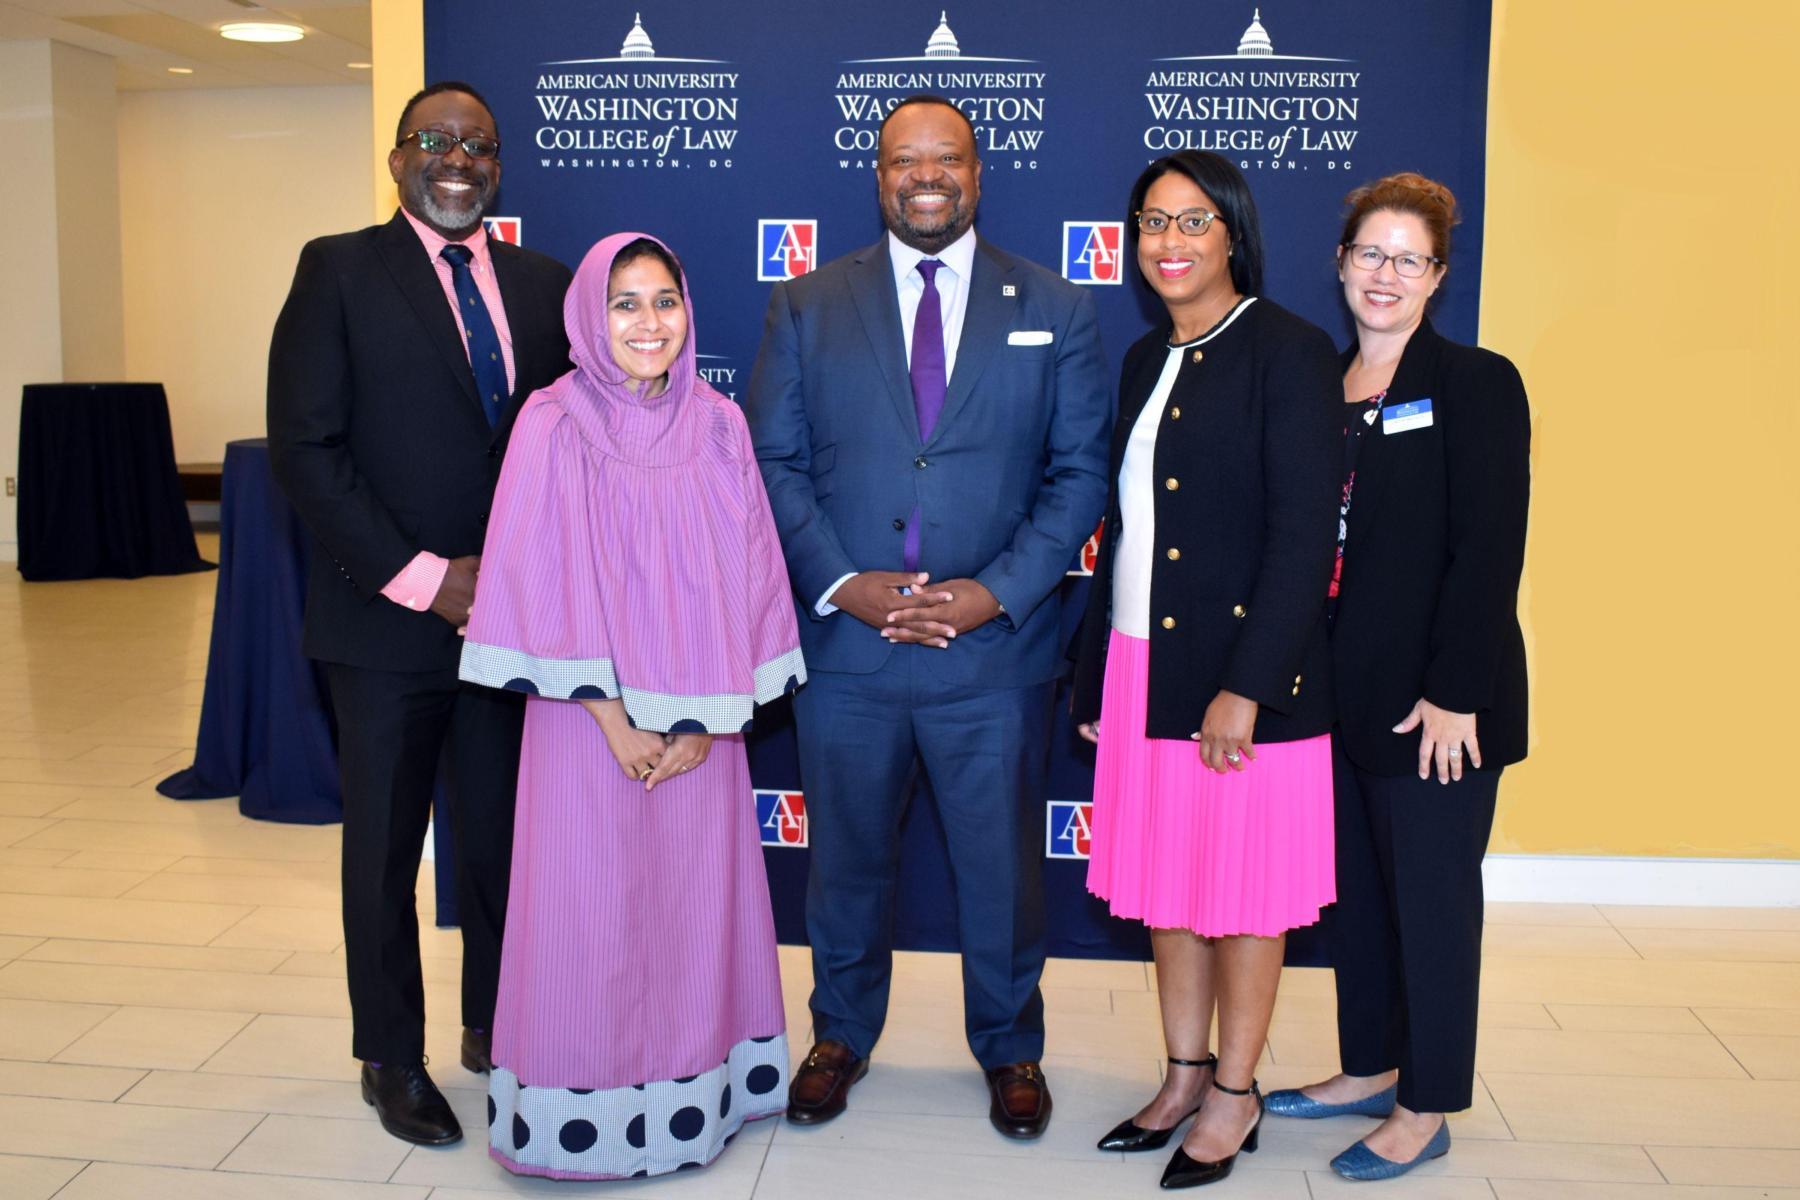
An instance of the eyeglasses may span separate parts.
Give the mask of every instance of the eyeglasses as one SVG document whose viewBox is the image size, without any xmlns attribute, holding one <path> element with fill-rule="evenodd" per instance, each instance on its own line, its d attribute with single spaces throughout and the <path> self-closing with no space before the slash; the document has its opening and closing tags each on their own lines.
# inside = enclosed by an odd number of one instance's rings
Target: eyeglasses
<svg viewBox="0 0 1800 1200">
<path fill-rule="evenodd" d="M 1442 260 L 1436 257 L 1410 252 L 1389 255 L 1376 246 L 1364 244 L 1346 244 L 1343 248 L 1346 260 L 1358 268 L 1370 272 L 1378 271 L 1385 263 L 1392 261 L 1398 275 L 1409 278 L 1424 277 L 1433 265 L 1442 266 Z"/>
<path fill-rule="evenodd" d="M 1141 234 L 1158 235 L 1166 231 L 1172 223 L 1181 234 L 1188 237 L 1198 237 L 1204 234 L 1218 215 L 1202 208 L 1184 209 L 1180 214 L 1171 214 L 1159 209 L 1146 209 L 1133 214 L 1133 221 Z"/>
<path fill-rule="evenodd" d="M 471 159 L 482 160 L 497 158 L 501 146 L 497 139 L 478 135 L 464 138 L 459 138 L 447 132 L 433 129 L 421 129 L 401 139 L 398 145 L 403 145 L 408 141 L 416 141 L 423 152 L 433 156 L 447 155 L 454 146 L 460 145 L 466 155 Z"/>
</svg>

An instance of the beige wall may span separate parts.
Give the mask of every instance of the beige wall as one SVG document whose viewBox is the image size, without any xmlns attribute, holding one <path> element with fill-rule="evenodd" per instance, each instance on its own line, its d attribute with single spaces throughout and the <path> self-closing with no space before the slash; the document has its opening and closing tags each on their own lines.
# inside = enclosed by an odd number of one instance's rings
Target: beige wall
<svg viewBox="0 0 1800 1200">
<path fill-rule="evenodd" d="M 118 158 L 122 207 L 126 367 L 132 378 L 162 381 L 168 388 L 177 458 L 181 462 L 219 462 L 226 441 L 263 435 L 269 333 L 288 289 L 300 248 L 310 238 L 369 225 L 370 95 L 364 86 L 135 92 L 119 96 Z"/>
<path fill-rule="evenodd" d="M 12 479 L 17 473 L 20 390 L 26 383 L 117 378 L 124 368 L 119 255 L 119 224 L 113 63 L 102 55 L 48 41 L 0 41 L 0 146 L 4 147 L 5 188 L 0 189 L 0 226 L 10 233 L 0 278 L 0 474 Z M 16 500 L 0 491 L 0 562 L 16 560 Z"/>
<path fill-rule="evenodd" d="M 58 214 L 58 269 L 64 381 L 117 381 L 125 372 L 123 300 L 120 263 L 120 199 L 116 117 L 117 101 L 115 62 L 107 56 L 52 41 L 52 101 L 57 120 L 55 178 Z"/>
</svg>

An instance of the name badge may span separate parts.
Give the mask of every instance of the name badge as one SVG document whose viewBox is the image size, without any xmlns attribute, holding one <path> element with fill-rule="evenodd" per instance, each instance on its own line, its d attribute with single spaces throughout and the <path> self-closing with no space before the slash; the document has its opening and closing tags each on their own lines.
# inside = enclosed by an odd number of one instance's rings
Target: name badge
<svg viewBox="0 0 1800 1200">
<path fill-rule="evenodd" d="M 1386 407 L 1381 410 L 1383 435 L 1390 435 L 1427 427 L 1433 424 L 1432 400 L 1428 397 L 1418 400 Z"/>
</svg>

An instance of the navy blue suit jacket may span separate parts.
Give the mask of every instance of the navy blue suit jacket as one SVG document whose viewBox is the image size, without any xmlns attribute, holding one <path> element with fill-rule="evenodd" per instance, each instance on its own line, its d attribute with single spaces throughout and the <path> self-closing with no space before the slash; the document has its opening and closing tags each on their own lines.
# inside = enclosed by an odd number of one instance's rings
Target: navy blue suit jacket
<svg viewBox="0 0 1800 1200">
<path fill-rule="evenodd" d="M 750 426 L 797 598 L 802 648 L 811 669 L 855 673 L 874 672 L 895 652 L 914 653 L 946 682 L 1013 688 L 1050 680 L 1061 671 L 1059 585 L 1079 548 L 1094 530 L 1105 502 L 1110 393 L 1091 296 L 1045 269 L 978 240 L 962 331 L 944 408 L 929 440 L 919 437 L 891 260 L 884 240 L 773 288 L 747 403 Z M 1005 613 L 940 650 L 890 645 L 875 630 L 843 612 L 820 618 L 814 604 L 842 575 L 869 570 L 901 570 L 905 526 L 916 506 L 921 516 L 921 568 L 935 580 L 974 577 L 997 597 Z M 1049 342 L 1034 345 L 1008 341 L 1014 332 L 1049 333 Z"/>
</svg>

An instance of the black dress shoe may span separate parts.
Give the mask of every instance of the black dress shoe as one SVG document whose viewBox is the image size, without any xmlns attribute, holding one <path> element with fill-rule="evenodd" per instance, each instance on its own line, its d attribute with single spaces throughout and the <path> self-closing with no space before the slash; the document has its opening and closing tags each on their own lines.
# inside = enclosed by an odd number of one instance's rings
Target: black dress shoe
<svg viewBox="0 0 1800 1200">
<path fill-rule="evenodd" d="M 795 1073 L 790 1085 L 786 1118 L 793 1123 L 803 1125 L 823 1124 L 841 1114 L 846 1109 L 848 1089 L 868 1072 L 868 1058 L 858 1058 L 847 1044 L 832 1038 L 817 1042 Z"/>
<path fill-rule="evenodd" d="M 1183 1148 L 1178 1147 L 1163 1174 L 1159 1185 L 1164 1189 L 1187 1188 L 1215 1183 L 1228 1177 L 1234 1167 L 1238 1151 L 1218 1161 L 1202 1162 L 1189 1157 Z M 1251 1095 L 1256 1098 L 1257 1116 L 1240 1146 L 1241 1153 L 1254 1153 L 1258 1147 L 1260 1123 L 1263 1117 L 1263 1104 L 1261 1094 L 1254 1079 L 1249 1089 L 1233 1089 L 1218 1083 L 1215 1078 L 1213 1086 L 1223 1092 L 1233 1095 Z"/>
<path fill-rule="evenodd" d="M 1039 1062 L 1023 1061 L 985 1071 L 991 1097 L 990 1120 L 997 1131 L 1010 1138 L 1025 1140 L 1038 1138 L 1046 1131 L 1052 1112 L 1052 1098 Z"/>
<path fill-rule="evenodd" d="M 492 1058 L 492 1035 L 487 1031 L 464 1027 L 461 1042 L 461 1063 L 464 1068 L 472 1072 L 483 1074 L 490 1073 L 493 1067 Z"/>
<path fill-rule="evenodd" d="M 1130 1119 L 1123 1120 L 1097 1143 L 1097 1148 L 1104 1151 L 1125 1152 L 1137 1152 L 1161 1149 L 1180 1125 L 1199 1111 L 1200 1105 L 1196 1106 L 1177 1120 L 1172 1127 L 1161 1129 L 1151 1129 L 1140 1126 Z M 1217 1057 L 1210 1054 L 1206 1060 L 1191 1060 L 1172 1057 L 1168 1060 L 1172 1065 L 1201 1068 L 1216 1068 Z"/>
<path fill-rule="evenodd" d="M 433 1082 L 422 1063 L 376 1065 L 365 1062 L 361 1070 L 362 1099 L 374 1108 L 384 1129 L 396 1138 L 422 1145 L 444 1145 L 462 1139 L 462 1130 L 448 1102 Z"/>
</svg>

